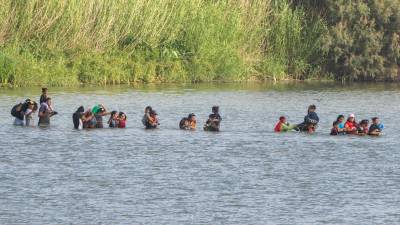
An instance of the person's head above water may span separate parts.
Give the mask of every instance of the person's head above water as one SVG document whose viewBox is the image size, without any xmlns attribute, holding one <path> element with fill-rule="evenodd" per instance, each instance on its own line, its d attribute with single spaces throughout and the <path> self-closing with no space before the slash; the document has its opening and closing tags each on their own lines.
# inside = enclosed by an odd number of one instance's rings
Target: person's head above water
<svg viewBox="0 0 400 225">
<path fill-rule="evenodd" d="M 369 121 L 370 120 L 365 119 L 361 121 L 360 124 L 361 127 L 368 127 Z"/>
<path fill-rule="evenodd" d="M 355 121 L 355 115 L 354 114 L 350 114 L 348 117 L 348 121 L 353 122 Z"/>
<path fill-rule="evenodd" d="M 84 111 L 84 107 L 82 106 L 78 107 L 78 108 L 76 112 L 81 113 L 85 112 Z"/>
<path fill-rule="evenodd" d="M 49 97 L 47 97 L 45 101 L 47 104 L 48 105 L 50 106 L 51 104 L 51 98 Z"/>
<path fill-rule="evenodd" d="M 42 89 L 42 94 L 47 94 L 48 90 L 48 88 L 44 87 Z"/>
<path fill-rule="evenodd" d="M 377 117 L 373 117 L 372 119 L 372 123 L 376 125 L 379 124 L 379 118 Z"/>
<path fill-rule="evenodd" d="M 194 113 L 190 113 L 188 116 L 188 119 L 191 121 L 195 121 L 196 119 L 196 115 Z"/>
<path fill-rule="evenodd" d="M 125 113 L 123 112 L 119 112 L 119 116 L 118 114 L 119 119 L 121 119 L 125 120 L 127 117 Z"/>
<path fill-rule="evenodd" d="M 149 112 L 153 111 L 151 106 L 147 106 L 145 109 L 145 113 L 151 113 Z"/>
<path fill-rule="evenodd" d="M 308 112 L 315 112 L 316 111 L 316 107 L 313 103 L 313 105 L 310 105 L 308 108 Z"/>
<path fill-rule="evenodd" d="M 286 121 L 286 117 L 285 116 L 281 116 L 279 119 L 279 120 L 281 123 L 285 123 Z"/>
<path fill-rule="evenodd" d="M 333 123 L 333 127 L 337 128 L 339 124 L 339 123 L 340 122 L 336 121 L 334 122 Z"/>
<path fill-rule="evenodd" d="M 219 106 L 213 106 L 212 108 L 212 112 L 216 114 L 219 113 Z"/>
<path fill-rule="evenodd" d="M 157 116 L 158 115 L 156 111 L 155 110 L 151 110 L 150 112 L 150 116 Z"/>
<path fill-rule="evenodd" d="M 118 112 L 116 111 L 112 111 L 110 115 L 112 119 L 113 118 L 116 118 L 118 116 Z"/>
<path fill-rule="evenodd" d="M 338 116 L 336 121 L 340 123 L 342 123 L 343 122 L 345 118 L 344 115 L 340 115 Z"/>
</svg>

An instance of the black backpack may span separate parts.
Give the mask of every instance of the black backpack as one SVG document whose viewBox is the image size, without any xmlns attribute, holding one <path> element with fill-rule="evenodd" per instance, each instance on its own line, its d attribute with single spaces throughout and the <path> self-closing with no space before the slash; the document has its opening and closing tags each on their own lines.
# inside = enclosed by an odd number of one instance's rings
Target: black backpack
<svg viewBox="0 0 400 225">
<path fill-rule="evenodd" d="M 19 119 L 20 115 L 23 105 L 24 104 L 20 103 L 18 104 L 17 104 L 14 106 L 13 107 L 11 110 L 11 115 L 14 117 L 18 117 Z"/>
</svg>

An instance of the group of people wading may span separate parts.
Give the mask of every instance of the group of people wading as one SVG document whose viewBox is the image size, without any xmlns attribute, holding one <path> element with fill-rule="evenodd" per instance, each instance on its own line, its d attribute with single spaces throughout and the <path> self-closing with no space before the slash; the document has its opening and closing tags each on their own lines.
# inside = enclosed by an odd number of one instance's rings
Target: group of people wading
<svg viewBox="0 0 400 225">
<path fill-rule="evenodd" d="M 11 114 L 14 118 L 14 125 L 23 126 L 35 126 L 33 114 L 34 116 L 39 109 L 38 116 L 39 117 L 38 126 L 42 127 L 50 125 L 50 118 L 58 113 L 53 110 L 52 102 L 50 97 L 48 97 L 48 88 L 42 88 L 42 94 L 40 97 L 39 104 L 31 99 L 27 99 L 22 103 L 16 104 L 11 110 Z M 93 107 L 86 110 L 82 105 L 73 113 L 72 118 L 73 124 L 75 129 L 86 129 L 103 128 L 103 116 L 109 116 L 107 123 L 109 128 L 126 128 L 127 118 L 125 112 L 112 111 L 108 111 L 103 104 L 98 104 Z M 145 109 L 144 115 L 142 119 L 143 126 L 147 129 L 156 129 L 160 125 L 156 111 L 151 106 L 147 106 Z M 213 106 L 212 111 L 204 126 L 204 131 L 220 131 L 220 122 L 223 120 L 219 114 L 219 106 Z M 197 123 L 195 114 L 191 113 L 179 122 L 179 128 L 185 130 L 195 130 Z"/>
<path fill-rule="evenodd" d="M 48 95 L 48 88 L 42 88 L 42 94 L 40 97 L 39 104 L 32 100 L 28 99 L 14 106 L 11 111 L 11 115 L 15 118 L 13 124 L 23 126 L 35 126 L 33 114 L 34 116 L 37 110 L 39 118 L 38 126 L 49 126 L 51 117 L 58 113 L 53 109 L 51 98 Z M 109 116 L 107 123 L 109 128 L 126 128 L 127 116 L 124 112 L 112 111 L 108 111 L 103 104 L 98 104 L 86 111 L 82 105 L 73 113 L 72 118 L 75 129 L 84 129 L 103 128 L 103 116 Z M 344 115 L 339 115 L 333 125 L 331 131 L 331 135 L 340 135 L 344 134 L 361 135 L 368 135 L 379 136 L 383 130 L 383 126 L 377 117 L 372 118 L 372 122 L 369 126 L 369 120 L 365 119 L 357 123 L 354 114 L 350 114 L 346 121 Z M 281 116 L 274 129 L 275 132 L 285 132 L 294 130 L 303 132 L 314 133 L 318 127 L 319 119 L 317 114 L 315 105 L 310 105 L 302 123 L 294 125 L 290 125 L 284 116 Z M 156 129 L 160 125 L 157 112 L 150 106 L 146 106 L 142 120 L 143 126 L 147 129 Z M 220 115 L 218 106 L 213 106 L 212 111 L 207 120 L 203 128 L 206 131 L 219 131 L 222 119 Z M 196 114 L 191 113 L 187 117 L 183 117 L 179 123 L 179 128 L 183 130 L 195 130 L 197 126 Z"/>
<path fill-rule="evenodd" d="M 368 119 L 364 119 L 357 123 L 354 114 L 350 114 L 346 122 L 344 115 L 339 115 L 333 123 L 330 135 L 345 135 L 347 134 L 363 136 L 367 135 L 376 136 L 380 136 L 384 126 L 380 122 L 379 117 L 373 117 L 371 126 Z M 274 129 L 275 132 L 287 132 L 293 130 L 306 132 L 310 133 L 314 133 L 317 127 L 319 122 L 319 118 L 316 112 L 316 106 L 311 104 L 308 108 L 307 114 L 304 119 L 302 123 L 296 125 L 292 125 L 287 122 L 286 117 L 282 116 L 280 118 Z"/>
<path fill-rule="evenodd" d="M 14 125 L 23 126 L 35 126 L 34 120 L 34 116 L 39 109 L 38 115 L 39 119 L 38 122 L 38 126 L 46 126 L 50 125 L 50 118 L 58 113 L 53 110 L 51 98 L 47 96 L 47 88 L 42 88 L 42 94 L 39 100 L 39 104 L 31 99 L 27 99 L 22 103 L 15 105 L 11 110 L 11 115 L 16 118 L 14 120 Z"/>
</svg>

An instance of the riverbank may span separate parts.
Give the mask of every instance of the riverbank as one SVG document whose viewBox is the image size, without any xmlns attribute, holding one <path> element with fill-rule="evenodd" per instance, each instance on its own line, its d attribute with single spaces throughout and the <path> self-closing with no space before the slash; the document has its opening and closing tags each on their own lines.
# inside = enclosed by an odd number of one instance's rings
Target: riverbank
<svg viewBox="0 0 400 225">
<path fill-rule="evenodd" d="M 218 81 L 229 82 L 256 80 L 284 80 L 329 79 L 343 81 L 371 81 L 382 80 L 391 81 L 400 80 L 400 53 L 399 49 L 400 25 L 400 5 L 388 0 L 380 2 L 373 1 L 357 2 L 349 5 L 347 1 L 318 1 L 318 5 L 310 1 L 266 1 L 262 0 L 248 1 L 206 1 L 202 0 L 184 1 L 162 0 L 150 1 L 140 0 L 118 1 L 41 1 L 37 0 L 27 1 L 0 0 L 0 84 L 16 86 L 68 86 L 149 83 L 192 83 Z M 348 18 L 354 14 L 358 16 Z"/>
</svg>

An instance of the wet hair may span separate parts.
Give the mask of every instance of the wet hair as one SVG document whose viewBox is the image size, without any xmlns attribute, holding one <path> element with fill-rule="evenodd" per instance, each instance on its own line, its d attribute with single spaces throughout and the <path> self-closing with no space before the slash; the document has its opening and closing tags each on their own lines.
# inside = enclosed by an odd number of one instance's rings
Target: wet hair
<svg viewBox="0 0 400 225">
<path fill-rule="evenodd" d="M 363 124 L 368 125 L 369 121 L 370 120 L 365 119 L 361 121 L 360 124 L 361 125 L 365 125 Z"/>
<path fill-rule="evenodd" d="M 112 111 L 111 113 L 111 117 L 112 117 L 118 113 L 117 111 Z"/>
<path fill-rule="evenodd" d="M 339 125 L 339 122 L 338 121 L 334 121 L 333 124 L 334 127 Z"/>
<path fill-rule="evenodd" d="M 150 113 L 150 115 L 157 115 L 157 112 L 155 110 L 151 110 Z"/>
<path fill-rule="evenodd" d="M 84 111 L 84 107 L 82 106 L 78 107 L 78 108 L 76 112 L 81 113 L 85 112 Z"/>
<path fill-rule="evenodd" d="M 123 112 L 119 112 L 119 116 L 118 114 L 119 117 L 125 116 L 125 118 L 127 118 L 126 114 Z"/>
<path fill-rule="evenodd" d="M 188 119 L 190 119 L 196 116 L 194 113 L 191 113 L 188 115 Z"/>
<path fill-rule="evenodd" d="M 312 104 L 314 105 L 310 105 L 308 108 L 308 110 L 316 110 L 316 105 Z"/>
<path fill-rule="evenodd" d="M 150 106 L 149 106 L 145 107 L 145 109 L 146 113 L 148 111 L 149 112 L 153 111 L 152 107 Z"/>
<path fill-rule="evenodd" d="M 372 120 L 372 122 L 376 122 L 379 118 L 377 117 L 373 117 Z"/>
<path fill-rule="evenodd" d="M 339 121 L 340 117 L 341 118 L 345 119 L 345 116 L 343 115 L 339 115 L 336 120 L 337 121 Z"/>
<path fill-rule="evenodd" d="M 280 117 L 279 118 L 280 122 L 281 121 L 287 118 L 283 116 L 282 116 Z"/>
<path fill-rule="evenodd" d="M 215 113 L 219 113 L 219 106 L 213 106 L 212 108 L 212 112 Z"/>
<path fill-rule="evenodd" d="M 44 92 L 48 91 L 48 88 L 44 87 L 42 88 L 42 92 Z"/>
</svg>

